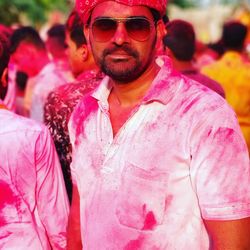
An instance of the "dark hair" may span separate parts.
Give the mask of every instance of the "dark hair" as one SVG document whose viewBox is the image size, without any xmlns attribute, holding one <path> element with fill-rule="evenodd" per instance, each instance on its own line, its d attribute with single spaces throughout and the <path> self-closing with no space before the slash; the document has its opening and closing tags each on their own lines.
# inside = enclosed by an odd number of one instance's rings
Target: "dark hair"
<svg viewBox="0 0 250 250">
<path fill-rule="evenodd" d="M 164 46 L 169 48 L 177 59 L 183 61 L 188 61 L 192 59 L 195 52 L 195 33 L 192 25 L 189 23 L 185 21 L 181 20 L 174 20 L 169 22 L 166 26 L 167 32 L 167 34 L 163 39 Z"/>
<path fill-rule="evenodd" d="M 8 65 L 10 57 L 9 46 L 8 40 L 6 39 L 5 35 L 1 33 L 0 36 L 0 81 L 3 73 L 3 72 Z M 5 96 L 7 91 L 7 88 L 2 86 L 1 81 L 0 83 L 0 99 L 4 99 Z"/>
<path fill-rule="evenodd" d="M 160 15 L 159 11 L 156 10 L 152 8 L 150 8 L 150 10 L 153 16 L 154 22 L 156 23 L 161 19 L 161 15 Z"/>
<path fill-rule="evenodd" d="M 66 38 L 65 31 L 65 25 L 61 24 L 56 24 L 54 25 L 47 31 L 48 39 L 50 38 L 54 40 L 59 47 L 64 48 L 66 47 L 65 38 Z"/>
<path fill-rule="evenodd" d="M 17 29 L 14 31 L 10 39 L 10 52 L 13 53 L 14 53 L 22 41 L 23 42 L 31 43 L 37 48 L 43 50 L 45 50 L 45 45 L 39 34 L 34 28 L 29 26 L 25 26 Z"/>
<path fill-rule="evenodd" d="M 78 48 L 84 44 L 88 43 L 87 42 L 86 39 L 84 35 L 83 28 L 84 26 L 77 11 L 73 10 L 69 16 L 66 23 L 66 30 L 69 32 L 71 40 L 76 44 L 77 48 Z"/>
<path fill-rule="evenodd" d="M 10 57 L 9 44 L 7 39 L 1 34 L 0 35 L 0 77 L 1 77 L 5 68 L 7 68 L 9 61 Z"/>
<path fill-rule="evenodd" d="M 222 40 L 223 44 L 227 50 L 228 49 L 240 50 L 243 48 L 245 37 L 246 39 L 247 31 L 247 27 L 241 23 L 236 21 L 230 21 L 232 22 L 228 22 L 223 25 Z"/>
<path fill-rule="evenodd" d="M 16 80 L 17 87 L 19 90 L 24 91 L 26 87 L 28 79 L 28 75 L 25 72 L 19 71 L 16 72 L 16 77 L 15 82 Z"/>
<path fill-rule="evenodd" d="M 224 54 L 225 50 L 225 48 L 224 48 L 222 40 L 218 40 L 217 42 L 207 44 L 207 47 L 211 49 L 216 52 L 219 56 L 222 56 Z"/>
</svg>

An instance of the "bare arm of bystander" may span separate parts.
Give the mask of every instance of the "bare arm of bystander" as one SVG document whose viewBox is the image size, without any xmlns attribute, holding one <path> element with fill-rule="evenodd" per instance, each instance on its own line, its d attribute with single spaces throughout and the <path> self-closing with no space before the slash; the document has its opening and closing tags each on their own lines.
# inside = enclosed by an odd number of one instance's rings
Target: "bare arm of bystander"
<svg viewBox="0 0 250 250">
<path fill-rule="evenodd" d="M 211 250 L 250 250 L 250 218 L 244 218 L 244 219 L 225 221 L 213 221 L 205 220 L 205 224 L 211 240 Z"/>
</svg>

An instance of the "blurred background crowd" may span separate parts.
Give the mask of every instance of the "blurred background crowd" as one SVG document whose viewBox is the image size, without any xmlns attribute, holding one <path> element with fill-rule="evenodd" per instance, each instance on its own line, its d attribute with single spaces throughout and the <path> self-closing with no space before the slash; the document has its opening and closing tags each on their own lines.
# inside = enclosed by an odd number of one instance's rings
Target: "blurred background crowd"
<svg viewBox="0 0 250 250">
<path fill-rule="evenodd" d="M 226 20 L 234 18 L 243 22 L 244 24 L 249 25 L 250 21 L 249 13 L 250 9 L 250 0 L 170 0 L 168 7 L 168 15 L 170 19 L 179 18 L 187 20 L 193 24 L 199 40 L 205 43 L 214 42 L 220 37 L 222 24 Z M 0 23 L 13 26 L 26 25 L 31 25 L 39 29 L 44 37 L 46 29 L 55 23 L 61 23 L 65 21 L 70 11 L 74 4 L 74 0 L 56 0 L 52 1 L 46 0 L 14 0 L 10 1 L 6 0 L 1 0 L 0 5 Z"/>
</svg>

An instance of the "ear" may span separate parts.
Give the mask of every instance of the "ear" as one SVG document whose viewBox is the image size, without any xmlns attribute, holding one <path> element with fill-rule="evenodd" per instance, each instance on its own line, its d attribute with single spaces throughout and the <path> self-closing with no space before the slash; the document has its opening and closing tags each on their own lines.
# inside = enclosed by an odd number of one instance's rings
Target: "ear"
<svg viewBox="0 0 250 250">
<path fill-rule="evenodd" d="M 3 87 L 7 87 L 8 83 L 8 68 L 5 68 L 1 77 L 1 82 Z"/>
<path fill-rule="evenodd" d="M 160 19 L 157 23 L 157 32 L 162 39 L 167 33 L 167 30 L 164 23 L 162 19 Z"/>
<path fill-rule="evenodd" d="M 88 59 L 89 53 L 87 44 L 83 44 L 80 49 L 82 51 L 80 52 L 82 60 L 85 61 Z"/>
<path fill-rule="evenodd" d="M 171 50 L 167 47 L 165 47 L 165 53 L 168 57 L 173 58 L 174 58 L 174 56 Z"/>
<path fill-rule="evenodd" d="M 163 20 L 159 20 L 157 23 L 157 39 L 156 48 L 157 54 L 163 54 L 164 52 L 163 38 L 167 33 L 167 31 L 164 24 Z"/>
</svg>

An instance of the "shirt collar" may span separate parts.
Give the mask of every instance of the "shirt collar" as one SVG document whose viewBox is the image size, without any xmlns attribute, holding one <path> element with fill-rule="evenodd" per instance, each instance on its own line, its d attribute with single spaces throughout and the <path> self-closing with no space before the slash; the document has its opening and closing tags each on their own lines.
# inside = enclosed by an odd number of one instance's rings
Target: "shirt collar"
<svg viewBox="0 0 250 250">
<path fill-rule="evenodd" d="M 173 69 L 172 60 L 168 57 L 161 57 L 164 63 L 153 82 L 150 88 L 147 93 L 143 99 L 142 103 L 146 104 L 151 102 L 156 101 L 160 102 L 166 105 L 174 96 L 180 87 L 182 82 L 180 77 L 180 73 L 179 73 Z M 108 104 L 108 97 L 112 87 L 109 81 L 109 77 L 105 76 L 98 87 L 93 93 L 92 96 L 99 101 L 104 104 Z"/>
<path fill-rule="evenodd" d="M 40 71 L 37 76 L 34 77 L 36 78 L 38 78 L 42 77 L 47 74 L 51 74 L 49 73 L 53 71 L 56 69 L 56 65 L 52 62 L 50 62 L 44 66 Z"/>
</svg>

